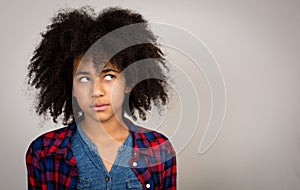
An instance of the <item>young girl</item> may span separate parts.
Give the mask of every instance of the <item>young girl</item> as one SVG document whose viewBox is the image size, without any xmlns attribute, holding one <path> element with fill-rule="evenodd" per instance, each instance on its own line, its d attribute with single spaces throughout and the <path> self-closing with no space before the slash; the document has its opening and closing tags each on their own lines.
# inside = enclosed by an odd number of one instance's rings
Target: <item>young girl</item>
<svg viewBox="0 0 300 190">
<path fill-rule="evenodd" d="M 92 9 L 86 7 L 76 10 L 67 10 L 61 11 L 52 19 L 52 23 L 42 35 L 42 41 L 36 49 L 28 67 L 29 84 L 38 90 L 38 97 L 37 114 L 46 116 L 49 112 L 55 123 L 59 117 L 66 127 L 55 130 L 42 135 L 32 142 L 26 154 L 26 162 L 28 174 L 28 189 L 111 189 L 115 190 L 126 189 L 176 189 L 176 156 L 172 145 L 164 135 L 135 125 L 123 115 L 126 114 L 133 119 L 146 119 L 146 112 L 150 110 L 152 103 L 160 108 L 168 102 L 167 85 L 164 71 L 167 67 L 163 58 L 163 54 L 157 45 L 155 37 L 148 28 L 147 23 L 141 15 L 125 9 L 115 8 L 109 8 L 96 15 Z M 141 23 L 136 30 L 114 37 L 111 42 L 104 43 L 97 41 L 117 29 L 137 23 Z M 130 44 L 133 39 L 135 44 L 122 50 L 113 56 L 112 52 L 121 44 Z M 156 77 L 144 78 L 154 73 Z"/>
</svg>

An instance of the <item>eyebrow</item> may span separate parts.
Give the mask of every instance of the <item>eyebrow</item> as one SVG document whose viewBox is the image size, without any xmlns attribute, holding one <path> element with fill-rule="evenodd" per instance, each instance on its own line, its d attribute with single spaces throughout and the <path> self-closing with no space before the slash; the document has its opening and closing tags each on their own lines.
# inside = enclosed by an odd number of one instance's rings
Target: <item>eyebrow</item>
<svg viewBox="0 0 300 190">
<path fill-rule="evenodd" d="M 76 73 L 75 76 L 82 75 L 90 75 L 90 73 L 85 71 L 80 71 Z"/>
<path fill-rule="evenodd" d="M 118 73 L 120 72 L 112 68 L 108 68 L 106 69 L 104 68 L 101 72 L 101 73 L 105 73 L 104 74 L 109 72 L 113 72 Z"/>
<path fill-rule="evenodd" d="M 118 71 L 112 68 L 106 68 L 108 69 L 104 69 L 100 72 L 104 74 L 110 72 L 120 73 Z M 90 75 L 90 72 L 84 71 L 80 71 L 76 73 L 75 76 L 82 75 Z"/>
</svg>

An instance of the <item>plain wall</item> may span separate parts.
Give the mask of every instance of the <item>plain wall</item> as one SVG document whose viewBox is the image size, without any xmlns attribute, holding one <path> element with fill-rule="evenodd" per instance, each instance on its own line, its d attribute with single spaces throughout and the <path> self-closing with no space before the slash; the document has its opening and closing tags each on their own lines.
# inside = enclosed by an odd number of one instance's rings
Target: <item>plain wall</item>
<svg viewBox="0 0 300 190">
<path fill-rule="evenodd" d="M 40 34 L 50 22 L 50 19 L 58 9 L 67 7 L 76 8 L 86 5 L 92 5 L 97 11 L 105 7 L 118 5 L 122 7 L 137 10 L 149 21 L 170 24 L 181 28 L 191 33 L 204 42 L 214 56 L 221 70 L 226 87 L 226 113 L 221 132 L 212 147 L 203 154 L 198 154 L 199 145 L 210 116 L 211 109 L 209 89 L 203 73 L 195 72 L 189 65 L 185 56 L 174 50 L 166 48 L 167 56 L 175 65 L 179 65 L 194 81 L 196 90 L 199 94 L 199 101 L 201 109 L 199 124 L 191 140 L 178 155 L 178 189 L 228 190 L 251 190 L 255 189 L 266 190 L 300 190 L 300 127 L 299 123 L 300 103 L 300 61 L 300 1 L 296 0 L 242 0 L 238 1 L 230 0 L 159 1 L 155 0 L 147 1 L 75 1 L 39 1 L 35 0 L 21 1 L 13 1 L 0 2 L 1 36 L 1 73 L 0 77 L 1 91 L 1 122 L 2 130 L 0 134 L 1 160 L 0 164 L 1 170 L 1 189 L 26 189 L 26 183 L 25 153 L 30 142 L 39 135 L 61 125 L 54 126 L 50 120 L 44 122 L 34 114 L 33 98 L 27 95 L 25 76 L 27 66 L 34 50 L 40 40 Z M 180 115 L 180 106 L 174 101 L 165 117 L 166 127 L 157 130 L 164 132 L 167 136 L 172 137 L 177 120 L 173 119 Z"/>
</svg>

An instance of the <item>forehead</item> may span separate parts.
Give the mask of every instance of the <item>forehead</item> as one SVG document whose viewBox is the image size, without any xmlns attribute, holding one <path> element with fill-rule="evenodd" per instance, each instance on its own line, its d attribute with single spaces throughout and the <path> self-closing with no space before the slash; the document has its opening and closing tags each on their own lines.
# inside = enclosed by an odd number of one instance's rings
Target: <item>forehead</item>
<svg viewBox="0 0 300 190">
<path fill-rule="evenodd" d="M 93 62 L 92 58 L 87 57 L 83 58 L 83 56 L 79 56 L 75 58 L 73 64 L 73 75 L 80 71 L 97 72 L 95 73 L 100 74 L 103 69 L 112 69 L 117 71 L 120 72 L 120 69 L 114 64 L 110 62 L 109 62 L 106 64 L 97 64 L 94 62 Z"/>
</svg>

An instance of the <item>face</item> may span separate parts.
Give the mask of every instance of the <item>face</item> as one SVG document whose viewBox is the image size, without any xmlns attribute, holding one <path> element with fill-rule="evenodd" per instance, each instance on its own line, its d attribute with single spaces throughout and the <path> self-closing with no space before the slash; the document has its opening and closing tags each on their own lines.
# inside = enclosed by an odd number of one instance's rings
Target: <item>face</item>
<svg viewBox="0 0 300 190">
<path fill-rule="evenodd" d="M 97 72 L 91 60 L 84 63 L 80 62 L 81 58 L 77 58 L 74 62 L 74 69 L 73 76 L 74 74 L 73 87 L 73 95 L 76 99 L 81 109 L 84 113 L 84 120 L 92 120 L 103 123 L 104 122 L 110 121 L 113 119 L 122 119 L 122 107 L 125 93 L 129 92 L 129 88 L 126 86 L 126 82 L 125 77 L 121 75 L 121 71 L 113 65 L 109 63 L 100 71 L 102 72 Z"/>
</svg>

